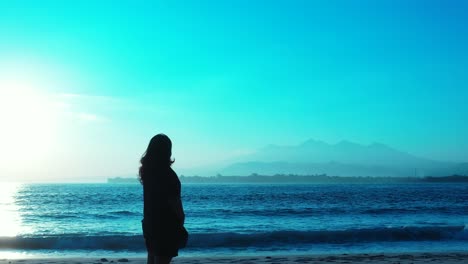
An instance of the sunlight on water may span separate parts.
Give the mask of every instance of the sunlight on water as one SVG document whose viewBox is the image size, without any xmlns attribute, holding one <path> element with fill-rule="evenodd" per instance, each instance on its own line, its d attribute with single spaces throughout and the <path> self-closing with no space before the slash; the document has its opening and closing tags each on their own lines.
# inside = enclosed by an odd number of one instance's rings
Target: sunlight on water
<svg viewBox="0 0 468 264">
<path fill-rule="evenodd" d="M 0 251 L 0 256 L 5 259 L 20 259 L 33 258 L 34 256 L 35 255 L 28 254 L 24 252 L 16 252 L 4 251 Z"/>
<path fill-rule="evenodd" d="M 19 213 L 19 209 L 15 202 L 15 197 L 18 191 L 21 187 L 21 184 L 13 183 L 1 183 L 0 188 L 0 216 L 1 214 L 0 223 L 0 237 L 12 237 L 18 235 L 21 231 L 21 219 Z"/>
</svg>

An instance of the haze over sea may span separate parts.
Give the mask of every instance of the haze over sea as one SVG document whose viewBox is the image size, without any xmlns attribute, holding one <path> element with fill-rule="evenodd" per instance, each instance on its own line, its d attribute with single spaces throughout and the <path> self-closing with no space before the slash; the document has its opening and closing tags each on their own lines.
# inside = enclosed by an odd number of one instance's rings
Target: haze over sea
<svg viewBox="0 0 468 264">
<path fill-rule="evenodd" d="M 236 254 L 281 254 L 399 252 L 464 251 L 468 246 L 468 184 L 388 184 L 384 185 L 364 184 L 304 184 L 243 184 L 233 185 L 205 184 L 184 184 L 183 197 L 187 218 L 186 225 L 191 235 L 187 249 L 181 251 L 182 256 Z M 0 254 L 63 256 L 77 255 L 84 256 L 112 255 L 144 256 L 145 252 L 140 223 L 142 216 L 141 186 L 137 184 L 13 184 L 3 186 L 0 207 L 3 213 L 0 240 Z"/>
</svg>

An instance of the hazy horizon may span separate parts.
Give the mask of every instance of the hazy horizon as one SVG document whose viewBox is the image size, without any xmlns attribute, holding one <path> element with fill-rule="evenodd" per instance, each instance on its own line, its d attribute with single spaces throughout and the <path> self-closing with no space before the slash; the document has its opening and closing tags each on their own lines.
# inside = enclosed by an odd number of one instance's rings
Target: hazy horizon
<svg viewBox="0 0 468 264">
<path fill-rule="evenodd" d="M 324 2 L 302 1 L 238 1 L 231 3 L 216 1 L 185 1 L 180 3 L 156 1 L 122 1 L 118 3 L 85 1 L 72 3 L 55 0 L 21 2 L 3 1 L 0 6 L 0 181 L 73 181 L 80 178 L 101 181 L 108 177 L 136 175 L 139 160 L 153 134 L 166 133 L 173 140 L 174 168 L 182 171 L 219 164 L 250 154 L 270 144 L 292 146 L 314 139 L 334 144 L 344 140 L 366 145 L 378 142 L 419 157 L 441 161 L 468 162 L 467 82 L 468 54 L 468 3 L 435 1 L 328 1 Z"/>
<path fill-rule="evenodd" d="M 437 162 L 445 162 L 457 164 L 459 162 L 426 159 L 425 157 L 414 156 L 410 153 L 402 152 L 383 143 L 379 142 L 373 142 L 367 145 L 357 143 L 346 140 L 341 140 L 334 143 L 325 142 L 320 140 L 313 139 L 312 138 L 295 145 L 282 145 L 270 144 L 254 151 L 231 158 L 233 159 L 219 161 L 219 163 L 206 165 L 201 165 L 197 167 L 179 168 L 176 163 L 172 166 L 179 172 L 179 176 L 197 176 L 208 177 L 220 175 L 227 176 L 245 176 L 258 173 L 255 169 L 246 173 L 225 173 L 224 169 L 232 165 L 246 163 L 246 164 L 259 162 L 268 164 L 268 161 L 264 161 L 255 157 L 269 148 L 285 148 L 289 149 L 300 148 L 307 144 L 316 144 L 334 148 L 340 146 L 340 144 L 348 144 L 354 147 L 366 148 L 370 148 L 375 146 L 379 146 L 389 150 L 419 159 Z M 137 166 L 134 172 L 125 174 L 103 175 L 79 176 L 60 178 L 38 179 L 20 180 L 15 182 L 48 183 L 101 183 L 105 182 L 110 178 L 122 177 L 123 178 L 133 177 L 137 178 Z M 335 174 L 328 172 L 312 170 L 310 173 L 296 173 L 291 171 L 287 172 L 275 171 L 275 167 L 271 169 L 275 172 L 263 173 L 259 175 L 291 174 L 296 175 L 319 175 L 328 174 L 329 176 L 350 177 L 367 177 L 371 175 L 356 175 L 352 176 Z M 410 174 L 406 177 L 439 176 L 447 176 L 458 173 L 451 172 L 441 175 L 426 175 L 422 174 L 416 175 Z M 281 162 L 288 162 L 294 165 L 298 160 L 284 158 L 272 163 Z M 317 163 L 313 158 L 309 158 L 305 155 L 302 155 L 308 162 Z M 333 162 L 342 163 L 342 160 L 337 161 L 332 159 L 328 160 L 325 158 L 324 163 Z M 394 175 L 387 175 L 384 177 L 399 177 Z M 370 177 L 379 177 L 377 174 Z M 356 163 L 359 165 L 366 165 L 362 163 Z M 301 155 L 299 151 L 296 155 Z M 390 159 L 389 163 L 394 162 Z M 319 148 L 318 153 L 321 153 Z"/>
</svg>

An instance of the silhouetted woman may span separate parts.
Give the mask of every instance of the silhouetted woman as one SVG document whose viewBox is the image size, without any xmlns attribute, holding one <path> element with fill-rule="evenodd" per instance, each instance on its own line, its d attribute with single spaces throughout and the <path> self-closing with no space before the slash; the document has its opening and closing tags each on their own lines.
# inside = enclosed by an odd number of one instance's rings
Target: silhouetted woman
<svg viewBox="0 0 468 264">
<path fill-rule="evenodd" d="M 144 218 L 142 222 L 143 233 L 148 253 L 148 264 L 163 264 L 170 263 L 172 258 L 178 255 L 179 248 L 184 247 L 187 240 L 187 233 L 183 225 L 185 220 L 185 216 L 181 200 L 181 184 L 176 174 L 171 167 L 173 160 L 171 160 L 172 144 L 170 138 L 163 134 L 158 134 L 152 138 L 145 153 L 141 159 L 141 165 L 139 169 L 140 180 L 143 186 L 144 208 Z"/>
</svg>

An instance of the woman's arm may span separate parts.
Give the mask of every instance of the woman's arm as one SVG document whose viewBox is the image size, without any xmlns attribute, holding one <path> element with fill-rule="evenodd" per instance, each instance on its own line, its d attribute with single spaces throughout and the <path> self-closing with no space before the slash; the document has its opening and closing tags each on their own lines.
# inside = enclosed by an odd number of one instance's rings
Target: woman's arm
<svg viewBox="0 0 468 264">
<path fill-rule="evenodd" d="M 169 203 L 171 210 L 175 213 L 177 217 L 183 225 L 185 222 L 185 216 L 181 199 L 178 197 L 170 197 L 169 199 Z"/>
</svg>

